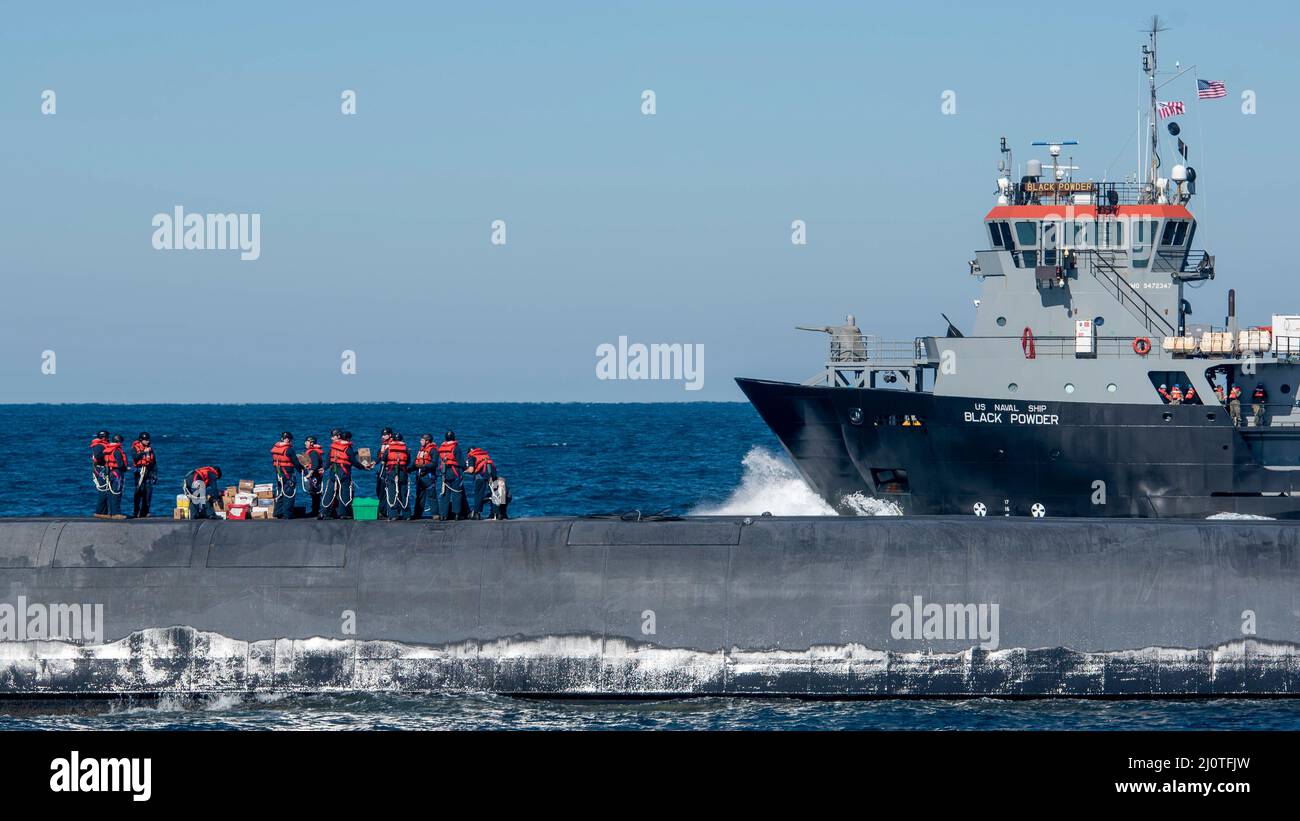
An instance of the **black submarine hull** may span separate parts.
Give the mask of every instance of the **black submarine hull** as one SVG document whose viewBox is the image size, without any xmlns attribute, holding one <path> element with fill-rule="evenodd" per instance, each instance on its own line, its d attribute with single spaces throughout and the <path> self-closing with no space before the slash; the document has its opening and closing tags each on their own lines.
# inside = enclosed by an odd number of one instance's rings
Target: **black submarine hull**
<svg viewBox="0 0 1300 821">
<path fill-rule="evenodd" d="M 21 697 L 348 691 L 478 691 L 560 697 L 654 697 L 720 694 L 810 697 L 1151 696 L 1289 695 L 1300 692 L 1300 526 L 1284 522 L 1207 522 L 920 517 L 700 518 L 673 521 L 561 519 L 449 523 L 0 520 L 0 696 Z"/>
<path fill-rule="evenodd" d="M 776 436 L 808 484 L 840 513 L 853 512 L 853 498 L 868 497 L 889 501 L 907 514 L 1173 518 L 1202 518 L 1223 512 L 1300 519 L 1300 427 L 1234 427 L 1226 410 L 1217 403 L 1173 406 L 1019 401 L 944 396 L 901 390 L 812 386 L 738 378 L 738 385 Z"/>
</svg>

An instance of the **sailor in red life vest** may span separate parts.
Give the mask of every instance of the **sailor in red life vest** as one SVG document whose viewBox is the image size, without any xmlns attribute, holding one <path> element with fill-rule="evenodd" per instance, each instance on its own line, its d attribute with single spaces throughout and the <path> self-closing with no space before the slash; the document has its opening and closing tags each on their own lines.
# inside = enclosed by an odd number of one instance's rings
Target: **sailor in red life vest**
<svg viewBox="0 0 1300 821">
<path fill-rule="evenodd" d="M 124 489 L 125 478 L 129 467 L 128 458 L 122 444 L 124 438 L 119 434 L 112 436 L 111 440 L 102 446 L 103 471 L 102 477 L 107 493 L 107 513 L 95 515 L 100 518 L 123 519 L 127 518 L 121 511 L 121 500 Z"/>
<path fill-rule="evenodd" d="M 192 471 L 186 476 L 183 487 L 185 493 L 190 497 L 193 517 L 197 519 L 213 517 L 213 501 L 221 496 L 221 490 L 216 484 L 222 475 L 221 468 L 214 466 L 203 466 Z"/>
<path fill-rule="evenodd" d="M 1225 391 L 1222 385 L 1215 383 L 1213 387 L 1214 394 L 1221 404 L 1226 403 L 1226 396 Z"/>
<path fill-rule="evenodd" d="M 1169 404 L 1174 405 L 1182 404 L 1183 396 L 1180 386 L 1176 383 L 1169 392 Z"/>
<path fill-rule="evenodd" d="M 336 428 L 331 433 L 331 445 L 327 455 L 328 466 L 326 470 L 325 481 L 320 518 L 339 519 L 352 519 L 352 507 L 355 491 L 352 474 L 354 468 L 370 469 L 360 459 L 356 449 L 352 444 L 350 431 L 342 431 Z"/>
<path fill-rule="evenodd" d="M 410 466 L 410 454 L 401 434 L 394 432 L 384 448 L 383 457 L 385 484 L 381 502 L 386 508 L 388 521 L 398 521 L 405 517 L 409 496 L 408 470 Z"/>
<path fill-rule="evenodd" d="M 481 511 L 484 505 L 492 506 L 489 482 L 496 477 L 495 466 L 487 451 L 480 447 L 469 448 L 466 460 L 467 483 L 465 488 L 470 516 L 471 519 L 482 519 Z M 490 517 L 494 517 L 495 511 L 490 508 Z"/>
<path fill-rule="evenodd" d="M 1241 419 L 1241 397 L 1242 391 L 1238 385 L 1232 384 L 1228 393 L 1228 406 L 1229 412 L 1235 426 L 1239 426 Z"/>
<path fill-rule="evenodd" d="M 133 503 L 133 518 L 149 518 L 153 488 L 157 480 L 157 466 L 156 457 L 151 445 L 149 432 L 141 432 L 138 437 L 132 444 L 132 466 L 136 474 L 134 486 Z"/>
<path fill-rule="evenodd" d="M 281 434 L 280 440 L 270 449 L 275 473 L 274 497 L 275 501 L 273 515 L 278 519 L 292 519 L 293 510 L 297 487 L 297 478 L 296 473 L 302 470 L 293 447 L 293 436 L 291 432 L 286 431 Z"/>
<path fill-rule="evenodd" d="M 1190 384 L 1189 385 L 1183 397 L 1183 402 L 1187 404 L 1194 404 L 1196 397 L 1195 387 Z"/>
<path fill-rule="evenodd" d="M 104 448 L 110 444 L 110 435 L 108 431 L 102 430 L 95 435 L 90 444 L 92 465 L 92 477 L 97 493 L 96 507 L 94 515 L 98 518 L 108 517 L 108 486 L 105 474 Z"/>
<path fill-rule="evenodd" d="M 1167 405 L 1171 400 L 1166 384 L 1161 384 L 1157 390 L 1159 394 Z"/>
<path fill-rule="evenodd" d="M 307 436 L 304 440 L 304 453 L 308 456 L 309 466 L 302 471 L 301 482 L 304 491 L 310 495 L 312 505 L 307 515 L 319 517 L 323 483 L 324 463 L 323 449 L 317 442 L 316 436 Z"/>
<path fill-rule="evenodd" d="M 445 520 L 452 520 L 465 517 L 465 499 L 462 473 L 463 469 L 462 456 L 453 431 L 447 430 L 445 440 L 437 447 L 439 458 L 438 474 L 439 486 L 438 501 L 439 517 Z"/>
<path fill-rule="evenodd" d="M 1263 384 L 1259 382 L 1256 386 L 1252 394 L 1252 408 L 1255 427 L 1263 424 L 1267 401 L 1267 392 Z"/>
<path fill-rule="evenodd" d="M 381 432 L 381 440 L 374 459 L 375 464 L 376 482 L 375 492 L 378 500 L 378 518 L 386 518 L 388 514 L 388 508 L 385 491 L 387 484 L 388 472 L 386 464 L 386 454 L 387 448 L 393 436 L 393 429 L 385 426 Z"/>
<path fill-rule="evenodd" d="M 411 520 L 423 518 L 432 500 L 436 498 L 436 493 L 429 493 L 436 488 L 438 455 L 431 433 L 421 434 L 419 449 L 414 456 L 413 467 L 415 490 L 413 504 L 408 516 Z M 432 510 L 432 517 L 438 518 L 437 512 Z"/>
</svg>

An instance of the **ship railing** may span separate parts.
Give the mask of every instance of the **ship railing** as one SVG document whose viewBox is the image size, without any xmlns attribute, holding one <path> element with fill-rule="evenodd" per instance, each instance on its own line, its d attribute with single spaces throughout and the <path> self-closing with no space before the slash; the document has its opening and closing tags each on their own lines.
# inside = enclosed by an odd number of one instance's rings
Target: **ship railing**
<svg viewBox="0 0 1300 821">
<path fill-rule="evenodd" d="M 1151 260 L 1150 269 L 1159 272 L 1166 272 L 1176 275 L 1178 279 L 1185 281 L 1194 281 L 1214 278 L 1214 256 L 1203 250 L 1191 250 L 1186 252 L 1157 252 Z"/>
<path fill-rule="evenodd" d="M 1116 262 L 1115 253 L 1096 249 L 1079 250 L 1078 255 L 1088 260 L 1088 269 L 1097 281 L 1107 287 L 1110 294 L 1136 318 L 1141 321 L 1149 334 L 1162 337 L 1174 335 L 1174 328 L 1128 281 L 1122 274 Z"/>
<path fill-rule="evenodd" d="M 1093 182 L 1088 190 L 1059 195 L 1043 194 L 1027 190 L 1023 183 L 1015 185 L 1014 192 L 1016 205 L 1064 205 L 1073 204 L 1097 206 L 1103 210 L 1121 205 L 1134 205 L 1149 202 L 1151 198 L 1151 188 L 1144 183 L 1128 182 Z"/>
<path fill-rule="evenodd" d="M 910 340 L 886 339 L 880 336 L 860 333 L 855 335 L 832 337 L 830 355 L 823 372 L 809 380 L 804 384 L 821 384 L 839 387 L 863 387 L 872 383 L 872 375 L 892 371 L 904 374 L 904 380 L 910 385 L 915 374 L 908 374 L 930 362 L 924 338 L 920 337 Z"/>
</svg>

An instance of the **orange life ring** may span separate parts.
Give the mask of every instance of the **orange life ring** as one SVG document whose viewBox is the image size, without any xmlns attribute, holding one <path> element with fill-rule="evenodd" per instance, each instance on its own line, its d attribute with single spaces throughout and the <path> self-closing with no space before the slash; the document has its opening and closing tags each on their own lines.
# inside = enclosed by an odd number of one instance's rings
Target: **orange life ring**
<svg viewBox="0 0 1300 821">
<path fill-rule="evenodd" d="M 1132 348 L 1137 355 L 1144 357 L 1148 355 L 1152 347 L 1150 339 L 1146 337 L 1136 337 L 1132 344 Z"/>
</svg>

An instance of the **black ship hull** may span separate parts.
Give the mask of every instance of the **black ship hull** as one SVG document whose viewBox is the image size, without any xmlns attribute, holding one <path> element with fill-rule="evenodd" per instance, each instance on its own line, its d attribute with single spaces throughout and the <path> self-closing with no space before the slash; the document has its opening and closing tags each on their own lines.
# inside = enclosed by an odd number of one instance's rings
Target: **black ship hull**
<svg viewBox="0 0 1300 821">
<path fill-rule="evenodd" d="M 1300 428 L 1235 427 L 1226 410 L 1217 404 L 1176 406 L 994 400 L 885 389 L 811 386 L 749 379 L 736 380 L 812 488 L 841 513 L 854 512 L 854 498 L 866 497 L 890 501 L 908 514 L 1020 515 L 1090 517 L 1203 517 L 1224 512 L 1300 519 Z"/>
</svg>

